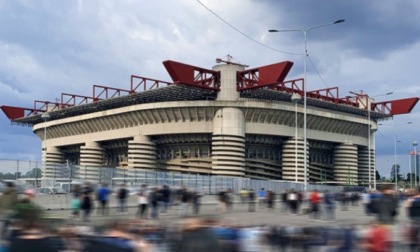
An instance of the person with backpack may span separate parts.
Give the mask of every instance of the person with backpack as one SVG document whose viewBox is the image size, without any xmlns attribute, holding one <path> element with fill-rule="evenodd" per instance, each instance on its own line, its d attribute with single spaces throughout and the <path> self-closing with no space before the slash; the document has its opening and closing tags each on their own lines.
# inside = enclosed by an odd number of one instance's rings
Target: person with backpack
<svg viewBox="0 0 420 252">
<path fill-rule="evenodd" d="M 118 207 L 117 211 L 121 213 L 126 212 L 126 202 L 129 195 L 128 189 L 126 189 L 126 185 L 124 184 L 123 183 L 118 191 L 117 195 L 118 203 Z"/>
</svg>

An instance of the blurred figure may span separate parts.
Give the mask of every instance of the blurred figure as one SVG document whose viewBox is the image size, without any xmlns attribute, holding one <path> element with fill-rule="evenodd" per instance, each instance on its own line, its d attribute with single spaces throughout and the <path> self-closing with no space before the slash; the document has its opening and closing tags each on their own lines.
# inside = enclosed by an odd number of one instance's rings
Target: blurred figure
<svg viewBox="0 0 420 252">
<path fill-rule="evenodd" d="M 71 217 L 75 219 L 77 219 L 78 218 L 80 213 L 81 205 L 80 195 L 76 194 L 72 194 L 72 198 L 70 202 L 71 213 Z"/>
<path fill-rule="evenodd" d="M 398 200 L 395 196 L 393 191 L 390 186 L 384 186 L 382 190 L 382 192 L 376 203 L 377 215 L 378 222 L 384 224 L 393 224 L 396 216 L 398 212 Z"/>
<path fill-rule="evenodd" d="M 179 211 L 179 216 L 184 217 L 188 215 L 188 211 L 189 205 L 191 201 L 191 195 L 187 188 L 185 186 L 182 188 L 181 195 Z"/>
<path fill-rule="evenodd" d="M 193 213 L 194 215 L 198 215 L 200 211 L 201 199 L 202 195 L 199 193 L 195 191 L 192 194 L 192 203 Z"/>
<path fill-rule="evenodd" d="M 281 212 L 284 213 L 288 213 L 289 208 L 288 195 L 289 191 L 287 190 L 285 190 L 281 195 Z M 297 200 L 297 197 L 296 198 Z"/>
<path fill-rule="evenodd" d="M 4 237 L 6 231 L 9 224 L 10 220 L 13 216 L 14 210 L 18 201 L 18 194 L 13 183 L 9 181 L 7 182 L 6 183 L 6 187 L 3 191 L 2 195 L 0 197 L 0 219 L 3 220 L 3 224 L 2 237 Z"/>
<path fill-rule="evenodd" d="M 156 186 L 149 194 L 149 199 L 152 210 L 151 211 L 151 218 L 156 219 L 160 218 L 159 217 L 159 213 L 158 211 L 159 205 L 159 201 L 160 197 L 159 190 Z"/>
<path fill-rule="evenodd" d="M 220 190 L 218 194 L 218 198 L 219 204 L 218 208 L 221 213 L 225 212 L 227 208 L 227 204 L 226 199 L 227 201 L 226 193 L 228 193 L 224 190 Z"/>
<path fill-rule="evenodd" d="M 250 212 L 254 212 L 255 210 L 255 193 L 253 189 L 251 188 L 248 192 L 248 211 Z"/>
<path fill-rule="evenodd" d="M 170 205 L 171 193 L 170 189 L 168 185 L 164 185 L 161 190 L 160 192 L 162 205 L 161 213 L 166 213 L 169 206 Z"/>
<path fill-rule="evenodd" d="M 258 203 L 260 208 L 263 208 L 261 207 L 265 206 L 266 194 L 266 190 L 265 192 L 264 188 L 261 188 L 259 192 L 258 193 Z"/>
<path fill-rule="evenodd" d="M 141 190 L 137 193 L 138 199 L 138 209 L 136 215 L 138 217 L 143 218 L 141 219 L 147 218 L 147 210 L 149 201 L 149 197 L 147 189 L 147 185 L 143 184 L 140 189 Z"/>
<path fill-rule="evenodd" d="M 240 195 L 241 203 L 244 204 L 246 203 L 248 196 L 248 191 L 244 188 L 243 187 L 240 191 Z"/>
<path fill-rule="evenodd" d="M 370 190 L 368 191 L 363 193 L 362 196 L 362 201 L 366 215 L 370 215 L 372 213 L 371 208 L 371 192 Z"/>
<path fill-rule="evenodd" d="M 408 242 L 411 251 L 419 251 L 420 249 L 420 187 L 418 187 L 413 196 L 406 200 L 405 206 L 407 210 L 407 214 L 410 221 L 409 225 L 408 225 L 406 233 L 407 233 Z"/>
<path fill-rule="evenodd" d="M 118 206 L 117 211 L 121 213 L 123 213 L 127 211 L 126 206 L 126 202 L 129 195 L 128 189 L 127 189 L 125 184 L 122 184 L 117 193 Z"/>
<path fill-rule="evenodd" d="M 13 182 L 8 181 L 7 183 L 6 181 L 6 186 L 1 196 L 0 197 L 0 214 L 2 218 L 6 218 L 9 217 L 16 205 L 18 201 L 18 194 L 13 183 Z"/>
<path fill-rule="evenodd" d="M 266 200 L 267 208 L 269 209 L 273 209 L 274 207 L 274 200 L 275 196 L 273 191 L 272 190 L 268 190 L 266 194 Z"/>
<path fill-rule="evenodd" d="M 102 186 L 98 189 L 97 194 L 97 199 L 100 207 L 98 207 L 98 215 L 100 211 L 102 214 L 103 215 L 108 215 L 109 213 L 109 194 L 111 194 L 111 190 L 107 188 L 107 186 L 106 184 L 102 184 Z"/>
<path fill-rule="evenodd" d="M 391 230 L 386 226 L 380 223 L 376 223 L 372 224 L 368 231 L 363 244 L 363 248 L 368 252 L 390 252 L 392 251 L 391 236 Z"/>
<path fill-rule="evenodd" d="M 318 220 L 320 216 L 320 206 L 319 208 L 320 202 L 320 196 L 317 190 L 315 190 L 311 192 L 309 200 L 310 202 L 310 212 L 309 217 L 315 219 L 313 220 Z"/>
<path fill-rule="evenodd" d="M 324 206 L 325 220 L 328 221 L 333 221 L 335 218 L 335 212 L 334 214 L 335 208 L 335 202 L 334 197 L 327 189 L 324 193 L 324 197 L 323 198 L 324 202 Z"/>
<path fill-rule="evenodd" d="M 82 188 L 81 193 L 81 207 L 83 214 L 83 221 L 89 221 L 89 217 L 92 209 L 93 207 L 93 203 L 92 196 L 93 190 L 90 183 L 86 181 Z"/>
<path fill-rule="evenodd" d="M 292 214 L 297 214 L 298 212 L 298 203 L 299 205 L 298 198 L 299 197 L 298 194 L 293 190 L 295 189 L 291 189 L 287 194 L 287 202 L 289 206 L 289 208 Z"/>
</svg>

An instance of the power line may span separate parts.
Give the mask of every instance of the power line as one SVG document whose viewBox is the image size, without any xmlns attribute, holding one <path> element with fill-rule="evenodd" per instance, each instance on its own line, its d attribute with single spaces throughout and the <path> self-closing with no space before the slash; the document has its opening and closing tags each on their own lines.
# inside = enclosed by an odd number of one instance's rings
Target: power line
<svg viewBox="0 0 420 252">
<path fill-rule="evenodd" d="M 242 35 L 248 39 L 262 46 L 271 50 L 272 50 L 286 54 L 295 55 L 302 55 L 302 53 L 296 53 L 283 51 L 272 47 L 264 44 L 254 39 L 248 35 L 244 33 L 237 28 L 232 25 L 227 21 L 221 17 L 216 13 L 208 7 L 205 5 L 199 0 L 197 0 L 197 2 L 210 12 L 219 19 L 234 30 Z"/>
<path fill-rule="evenodd" d="M 223 22 L 234 30 L 242 35 L 248 39 L 268 49 L 287 54 L 294 55 L 304 55 L 301 53 L 296 53 L 283 51 L 264 44 L 254 39 L 248 35 L 244 33 L 224 19 L 204 4 L 199 0 L 196 1 L 211 13 Z M 328 87 L 325 81 L 319 72 L 310 58 L 308 54 L 307 56 L 312 66 L 317 73 L 321 81 L 323 82 L 326 87 Z"/>
</svg>

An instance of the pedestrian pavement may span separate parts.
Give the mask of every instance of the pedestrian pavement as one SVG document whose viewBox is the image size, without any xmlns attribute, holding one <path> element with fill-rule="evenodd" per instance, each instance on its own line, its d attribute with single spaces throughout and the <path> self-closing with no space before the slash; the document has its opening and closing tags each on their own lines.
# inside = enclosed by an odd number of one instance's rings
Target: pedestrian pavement
<svg viewBox="0 0 420 252">
<path fill-rule="evenodd" d="M 239 226 L 263 226 L 267 225 L 274 226 L 283 226 L 306 227 L 310 226 L 337 227 L 345 227 L 352 226 L 361 231 L 365 230 L 370 224 L 376 220 L 376 215 L 366 215 L 362 205 L 348 206 L 346 210 L 342 210 L 339 205 L 335 210 L 335 217 L 334 221 L 329 221 L 319 220 L 310 219 L 307 214 L 293 214 L 281 212 L 279 202 L 275 205 L 274 209 L 269 209 L 255 205 L 255 212 L 248 212 L 248 204 L 243 204 L 236 200 L 231 210 L 224 212 L 220 212 L 215 196 L 209 196 L 204 198 L 200 210 L 199 216 L 210 216 L 214 218 L 218 218 Z M 114 221 L 135 219 L 137 208 L 134 204 L 130 204 L 127 212 L 119 213 L 117 211 L 116 205 L 111 204 L 109 215 L 102 216 L 95 208 L 92 213 L 89 222 L 85 222 L 80 220 L 73 220 L 72 223 L 80 225 L 100 226 Z M 395 241 L 402 241 L 404 232 L 409 221 L 407 218 L 404 208 L 400 208 L 395 224 L 391 226 L 393 234 L 391 238 Z M 179 206 L 175 205 L 170 207 L 166 214 L 160 214 L 158 219 L 148 219 L 144 221 L 157 224 L 170 224 L 183 219 L 179 215 Z M 48 211 L 48 215 L 62 219 L 69 219 L 70 215 L 70 210 L 53 209 Z M 302 209 L 307 208 L 307 204 L 303 204 Z M 189 216 L 193 216 L 190 208 L 190 212 Z"/>
</svg>

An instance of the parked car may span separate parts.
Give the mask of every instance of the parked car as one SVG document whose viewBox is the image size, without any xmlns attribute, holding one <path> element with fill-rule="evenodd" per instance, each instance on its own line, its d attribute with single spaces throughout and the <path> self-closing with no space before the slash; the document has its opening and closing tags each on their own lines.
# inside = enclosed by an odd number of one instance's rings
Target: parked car
<svg viewBox="0 0 420 252">
<path fill-rule="evenodd" d="M 36 195 L 46 195 L 67 194 L 67 192 L 63 189 L 61 188 L 47 187 L 36 188 Z"/>
</svg>

